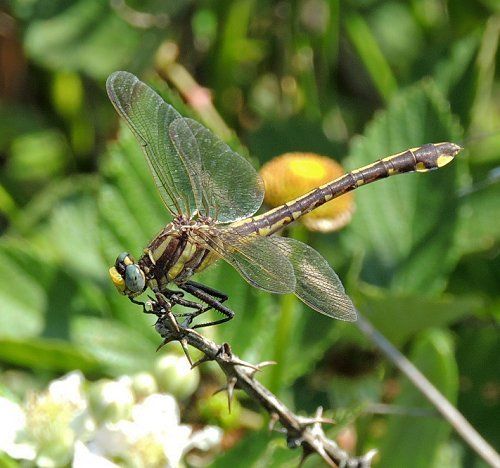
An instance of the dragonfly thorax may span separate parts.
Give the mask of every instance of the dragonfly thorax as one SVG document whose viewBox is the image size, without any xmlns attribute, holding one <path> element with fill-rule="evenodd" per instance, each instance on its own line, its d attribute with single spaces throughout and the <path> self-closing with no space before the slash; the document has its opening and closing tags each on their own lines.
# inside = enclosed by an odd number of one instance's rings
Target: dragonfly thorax
<svg viewBox="0 0 500 468">
<path fill-rule="evenodd" d="M 192 219 L 180 216 L 177 217 L 159 233 L 147 247 L 144 254 L 138 262 L 146 273 L 147 278 L 160 287 L 171 282 L 181 282 L 196 272 L 214 262 L 209 262 L 212 257 L 210 248 L 203 239 L 209 236 L 214 228 L 214 221 L 206 217 L 199 217 Z"/>
<path fill-rule="evenodd" d="M 121 294 L 134 297 L 142 293 L 148 286 L 153 290 L 163 290 L 170 282 L 181 283 L 198 271 L 202 270 L 215 261 L 217 257 L 203 240 L 204 236 L 213 229 L 214 221 L 206 217 L 188 218 L 184 216 L 177 216 L 173 221 L 163 228 L 144 250 L 144 255 L 136 262 L 129 253 L 123 253 L 118 256 L 113 267 L 110 268 L 109 273 L 115 286 Z"/>
</svg>

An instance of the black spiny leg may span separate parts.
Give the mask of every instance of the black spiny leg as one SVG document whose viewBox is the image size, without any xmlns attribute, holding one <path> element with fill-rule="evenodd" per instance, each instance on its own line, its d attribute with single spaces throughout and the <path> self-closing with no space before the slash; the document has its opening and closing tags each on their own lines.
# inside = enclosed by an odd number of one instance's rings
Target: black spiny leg
<svg viewBox="0 0 500 468">
<path fill-rule="evenodd" d="M 173 304 L 177 304 L 188 308 L 195 309 L 195 312 L 177 313 L 172 313 L 176 318 L 185 317 L 190 317 L 194 314 L 196 316 L 204 312 L 206 308 L 201 304 L 197 302 L 191 301 L 183 298 L 183 293 L 176 293 L 168 297 Z"/>
<path fill-rule="evenodd" d="M 186 321 L 188 327 L 194 318 L 212 308 L 223 314 L 225 317 L 219 320 L 195 325 L 191 328 L 199 328 L 216 325 L 229 321 L 234 317 L 234 312 L 230 309 L 222 304 L 228 297 L 228 296 L 214 289 L 204 285 L 190 281 L 186 282 L 178 285 L 178 287 L 204 302 L 208 306 L 191 314 Z"/>
<path fill-rule="evenodd" d="M 224 302 L 228 299 L 227 295 L 215 289 L 201 283 L 196 282 L 192 281 L 187 281 L 183 284 L 187 284 L 189 285 L 197 288 L 205 292 L 211 296 L 219 300 L 220 304 Z"/>
<path fill-rule="evenodd" d="M 147 302 L 138 301 L 131 297 L 129 297 L 129 300 L 133 303 L 141 306 L 143 310 L 143 313 L 150 314 L 155 314 L 156 316 L 156 312 L 153 310 L 148 310 L 146 306 L 147 304 Z"/>
</svg>

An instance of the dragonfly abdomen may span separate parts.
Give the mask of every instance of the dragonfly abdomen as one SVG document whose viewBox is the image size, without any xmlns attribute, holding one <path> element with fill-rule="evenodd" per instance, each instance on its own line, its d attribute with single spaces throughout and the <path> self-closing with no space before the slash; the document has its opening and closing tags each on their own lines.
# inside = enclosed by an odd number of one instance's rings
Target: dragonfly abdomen
<svg viewBox="0 0 500 468">
<path fill-rule="evenodd" d="M 429 144 L 386 157 L 366 166 L 348 173 L 326 184 L 315 189 L 296 199 L 259 216 L 240 222 L 239 230 L 247 234 L 253 232 L 263 236 L 270 235 L 318 207 L 331 200 L 347 192 L 380 179 L 407 172 L 425 172 L 439 168 L 449 163 L 461 149 L 457 144 L 445 142 L 434 144 Z"/>
</svg>

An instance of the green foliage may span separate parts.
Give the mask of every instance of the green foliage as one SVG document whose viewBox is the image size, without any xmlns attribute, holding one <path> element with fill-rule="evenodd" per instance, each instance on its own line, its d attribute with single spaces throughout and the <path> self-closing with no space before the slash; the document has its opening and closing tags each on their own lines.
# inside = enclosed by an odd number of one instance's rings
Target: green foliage
<svg viewBox="0 0 500 468">
<path fill-rule="evenodd" d="M 212 89 L 214 106 L 242 140 L 232 137 L 229 144 L 263 162 L 284 151 L 316 151 L 341 159 L 349 169 L 427 142 L 454 141 L 466 147 L 454 163 L 434 173 L 399 176 L 356 190 L 356 210 L 351 224 L 338 234 L 311 234 L 295 229 L 288 233 L 316 247 L 337 271 L 359 310 L 439 387 L 490 442 L 498 442 L 498 322 L 500 315 L 499 206 L 500 110 L 498 103 L 498 7 L 493 0 L 416 0 L 401 2 L 318 0 L 275 2 L 264 0 L 110 2 L 75 0 L 9 1 L 8 14 L 18 33 L 5 33 L 6 46 L 19 53 L 0 57 L 3 80 L 0 89 L 0 358 L 2 369 L 22 368 L 39 380 L 78 368 L 94 378 L 150 370 L 160 340 L 153 327 L 153 319 L 115 292 L 106 270 L 123 250 L 136 256 L 169 220 L 137 143 L 126 128 L 117 129 L 116 116 L 103 90 L 106 76 L 117 69 L 130 69 L 152 84 L 183 113 L 200 119 L 212 129 L 224 128 L 215 111 L 195 105 L 199 96 L 167 66 L 153 74 L 156 53 L 162 41 L 177 45 L 171 66 L 183 65 L 202 86 Z M 436 466 L 449 455 L 455 466 L 474 466 L 478 459 L 439 417 L 424 414 L 432 407 L 376 351 L 354 325 L 334 321 L 314 312 L 291 296 L 275 297 L 249 287 L 230 266 L 221 263 L 196 278 L 227 293 L 236 316 L 232 322 L 202 332 L 219 342 L 228 342 L 237 355 L 252 362 L 278 360 L 257 376 L 295 410 L 312 413 L 319 404 L 339 415 L 334 434 L 351 424 L 357 436 L 356 453 L 379 447 L 382 466 Z M 286 466 L 297 463 L 301 456 L 287 448 L 283 438 L 243 429 L 250 402 L 241 397 L 242 410 L 231 426 L 241 440 L 215 460 L 214 466 L 233 466 L 245 459 L 246 466 Z M 424 415 L 374 415 L 364 412 L 371 404 L 383 402 L 405 410 L 423 410 Z M 218 380 L 221 375 L 206 365 L 203 380 Z M 175 89 L 168 89 L 160 76 L 168 78 Z M 0 464 L 9 466 L 10 460 L 0 457 Z M 185 417 L 200 417 L 198 409 Z"/>
<path fill-rule="evenodd" d="M 240 464 L 245 460 L 246 466 L 283 466 L 296 464 L 300 462 L 300 455 L 286 448 L 284 441 L 277 438 L 270 437 L 268 431 L 262 431 L 247 437 L 242 441 L 231 451 L 221 456 L 215 460 L 213 466 L 217 468 L 228 468 Z"/>
<path fill-rule="evenodd" d="M 386 433 L 380 446 L 381 466 L 396 467 L 403 465 L 410 467 L 428 467 L 436 455 L 438 448 L 446 439 L 451 429 L 444 421 L 436 420 L 436 415 L 426 417 L 398 416 L 388 417 Z M 451 338 L 447 332 L 435 329 L 430 329 L 416 338 L 410 357 L 414 363 L 444 395 L 453 404 L 456 400 L 458 385 L 458 372 Z M 400 395 L 393 403 L 403 408 L 412 408 L 427 409 L 432 412 L 433 408 L 413 385 L 408 382 L 403 382 L 402 390 Z M 410 450 L 414 453 L 414 457 L 407 457 Z"/>
<path fill-rule="evenodd" d="M 394 290 L 428 294 L 443 288 L 446 277 L 456 262 L 455 252 L 452 248 L 458 201 L 454 173 L 459 165 L 453 165 L 450 170 L 411 177 L 402 176 L 366 188 L 364 196 L 359 196 L 357 202 L 357 213 L 351 226 L 356 237 L 363 237 L 357 249 L 366 249 L 366 264 L 376 263 L 380 268 L 370 270 L 371 282 L 381 281 Z M 378 115 L 367 127 L 364 136 L 354 140 L 350 151 L 349 166 L 353 168 L 362 166 L 376 159 L 378 155 L 395 153 L 400 148 L 417 146 L 420 141 L 460 141 L 460 133 L 456 122 L 452 117 L 444 99 L 431 83 L 423 82 L 396 97 L 385 113 Z"/>
<path fill-rule="evenodd" d="M 0 342 L 0 352 L 4 361 L 17 366 L 27 367 L 38 370 L 47 370 L 59 372 L 68 372 L 76 368 L 89 373 L 95 372 L 100 370 L 100 363 L 85 352 L 76 348 L 64 341 L 32 339 L 30 341 L 2 339 Z"/>
</svg>

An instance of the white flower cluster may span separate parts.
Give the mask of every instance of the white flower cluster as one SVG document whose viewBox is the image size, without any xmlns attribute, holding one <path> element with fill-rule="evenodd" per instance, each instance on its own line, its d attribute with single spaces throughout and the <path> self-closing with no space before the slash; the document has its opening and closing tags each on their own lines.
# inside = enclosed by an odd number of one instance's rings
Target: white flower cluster
<svg viewBox="0 0 500 468">
<path fill-rule="evenodd" d="M 158 386 L 163 390 L 161 383 L 150 374 L 142 373 L 133 377 L 125 376 L 115 380 L 88 382 L 78 370 L 50 383 L 44 392 L 30 395 L 23 406 L 0 396 L 0 451 L 15 459 L 29 461 L 37 466 L 46 468 L 67 466 L 71 464 L 74 468 L 86 468 L 90 466 L 98 468 L 127 467 L 177 467 L 186 453 L 195 448 L 206 451 L 219 445 L 222 437 L 222 429 L 210 425 L 195 432 L 190 425 L 181 424 L 178 405 L 173 395 L 158 392 Z M 181 358 L 166 355 L 162 362 L 157 365 L 155 375 L 165 377 L 165 369 L 182 367 Z M 185 382 L 184 389 L 190 385 L 193 393 L 198 383 L 198 374 L 193 372 L 195 385 Z"/>
</svg>

